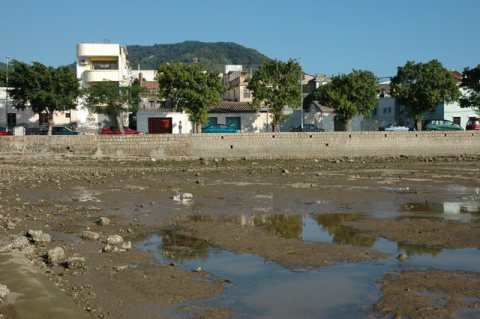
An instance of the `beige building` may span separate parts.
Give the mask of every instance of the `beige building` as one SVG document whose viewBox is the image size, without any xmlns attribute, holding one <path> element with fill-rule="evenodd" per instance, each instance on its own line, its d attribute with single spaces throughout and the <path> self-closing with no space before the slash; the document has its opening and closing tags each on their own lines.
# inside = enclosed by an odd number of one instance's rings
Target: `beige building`
<svg viewBox="0 0 480 319">
<path fill-rule="evenodd" d="M 253 76 L 251 71 L 244 71 L 241 65 L 225 65 L 225 71 L 222 78 L 223 83 L 226 88 L 223 99 L 230 102 L 252 102 L 253 98 L 251 92 L 247 88 L 249 79 Z"/>
</svg>

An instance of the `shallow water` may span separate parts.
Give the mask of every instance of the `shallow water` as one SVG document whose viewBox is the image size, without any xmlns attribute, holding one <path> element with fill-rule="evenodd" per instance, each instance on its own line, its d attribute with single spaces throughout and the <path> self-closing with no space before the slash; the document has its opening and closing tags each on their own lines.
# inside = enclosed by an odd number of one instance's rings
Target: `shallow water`
<svg viewBox="0 0 480 319">
<path fill-rule="evenodd" d="M 235 310 L 235 318 L 373 318 L 370 308 L 380 297 L 377 282 L 387 273 L 408 270 L 432 268 L 451 270 L 480 271 L 480 249 L 447 249 L 423 247 L 401 247 L 396 243 L 383 238 L 371 238 L 359 236 L 355 231 L 345 226 L 338 225 L 342 222 L 362 218 L 363 214 L 328 214 L 326 215 L 265 215 L 258 217 L 239 216 L 233 219 L 244 225 L 259 226 L 284 237 L 297 238 L 308 241 L 368 247 L 391 254 L 389 259 L 356 264 L 346 263 L 311 270 L 293 271 L 255 255 L 234 253 L 209 246 L 207 242 L 177 235 L 173 232 L 152 235 L 136 246 L 143 250 L 153 250 L 157 259 L 162 263 L 177 262 L 182 267 L 192 270 L 198 267 L 214 276 L 232 281 L 232 285 L 218 298 L 192 303 L 196 304 L 228 307 Z M 407 253 L 410 257 L 404 262 L 397 261 L 396 256 L 401 253 Z M 210 216 L 194 216 L 197 221 L 214 219 Z M 176 247 L 183 247 L 180 251 Z"/>
</svg>

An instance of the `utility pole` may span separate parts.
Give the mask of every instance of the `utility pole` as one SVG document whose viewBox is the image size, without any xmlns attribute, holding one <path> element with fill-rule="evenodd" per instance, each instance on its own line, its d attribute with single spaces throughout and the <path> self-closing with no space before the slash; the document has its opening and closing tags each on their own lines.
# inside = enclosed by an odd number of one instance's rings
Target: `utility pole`
<svg viewBox="0 0 480 319">
<path fill-rule="evenodd" d="M 6 79 L 5 96 L 6 94 L 5 101 L 5 112 L 6 118 L 5 116 L 6 125 L 6 129 L 8 132 L 8 94 L 9 86 L 8 81 L 9 63 L 10 56 L 8 55 L 6 55 L 6 62 L 7 60 L 6 67 Z"/>
</svg>

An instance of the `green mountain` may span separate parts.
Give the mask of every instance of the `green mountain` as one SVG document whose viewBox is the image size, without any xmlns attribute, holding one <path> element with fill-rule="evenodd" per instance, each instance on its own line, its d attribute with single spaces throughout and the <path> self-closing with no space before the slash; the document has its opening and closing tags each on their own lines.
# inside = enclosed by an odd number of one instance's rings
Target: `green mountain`
<svg viewBox="0 0 480 319">
<path fill-rule="evenodd" d="M 254 49 L 250 49 L 238 44 L 229 42 L 222 42 L 210 43 L 195 41 L 185 41 L 185 42 L 174 44 L 155 44 L 151 46 L 131 45 L 127 46 L 129 63 L 132 69 L 137 69 L 138 65 L 143 69 L 157 69 L 160 64 L 170 62 L 197 63 L 203 65 L 208 69 L 213 71 L 222 72 L 226 64 L 237 64 L 255 68 L 265 61 L 270 59 Z"/>
</svg>

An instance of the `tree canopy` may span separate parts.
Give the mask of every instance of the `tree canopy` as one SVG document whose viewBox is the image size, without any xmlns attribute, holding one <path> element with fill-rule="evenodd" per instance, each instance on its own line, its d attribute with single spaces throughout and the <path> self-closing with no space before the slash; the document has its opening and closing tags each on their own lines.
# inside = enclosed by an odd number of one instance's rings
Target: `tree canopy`
<svg viewBox="0 0 480 319">
<path fill-rule="evenodd" d="M 76 108 L 77 104 L 77 98 L 80 94 L 79 83 L 74 72 L 67 67 L 60 67 L 58 68 L 48 67 L 36 61 L 31 65 L 17 61 L 13 61 L 12 66 L 12 70 L 9 74 L 9 85 L 10 89 L 9 94 L 12 98 L 15 108 L 20 109 L 25 109 L 28 105 L 35 114 L 46 113 L 48 118 L 48 134 L 51 135 L 53 124 L 53 117 L 56 112 L 65 112 Z"/>
<path fill-rule="evenodd" d="M 253 104 L 258 110 L 262 105 L 268 108 L 272 113 L 272 131 L 277 130 L 279 123 L 284 120 L 286 116 L 283 111 L 285 106 L 300 107 L 301 90 L 300 81 L 301 81 L 302 69 L 299 63 L 294 60 L 290 60 L 286 63 L 278 60 L 271 60 L 263 63 L 257 71 L 253 75 L 249 83 L 247 88 L 253 92 Z"/>
<path fill-rule="evenodd" d="M 461 100 L 461 107 L 474 107 L 479 115 L 480 113 L 480 65 L 476 65 L 478 66 L 472 69 L 468 68 L 464 68 L 462 83 L 463 86 L 467 91 L 465 95 Z"/>
<path fill-rule="evenodd" d="M 185 111 L 189 114 L 189 118 L 194 124 L 194 128 L 195 132 L 199 132 L 202 124 L 206 123 L 208 119 L 207 114 L 211 106 L 221 101 L 221 96 L 225 89 L 216 73 L 206 71 L 202 66 L 195 64 L 172 63 L 174 64 L 162 64 L 159 69 L 157 77 L 160 89 L 160 97 L 169 100 L 172 106 L 176 109 Z"/>
<path fill-rule="evenodd" d="M 391 93 L 393 97 L 397 98 L 399 102 L 407 106 L 408 112 L 416 124 L 417 129 L 421 129 L 421 122 L 424 112 L 433 111 L 438 104 L 445 102 L 450 102 L 457 101 L 461 95 L 455 78 L 438 60 L 433 60 L 427 63 L 416 63 L 412 61 L 408 61 L 403 67 L 398 67 L 397 75 L 392 78 L 391 85 Z"/>
<path fill-rule="evenodd" d="M 185 41 L 185 42 L 173 44 L 157 44 L 149 46 L 133 45 L 128 45 L 127 47 L 129 54 L 129 62 L 136 67 L 139 63 L 143 69 L 157 69 L 161 64 L 168 63 L 191 63 L 196 62 L 210 71 L 219 72 L 223 72 L 224 66 L 230 64 L 237 64 L 255 67 L 259 66 L 262 62 L 270 59 L 254 49 L 250 49 L 238 44 L 229 42 L 223 42 L 209 43 L 197 41 Z"/>
<path fill-rule="evenodd" d="M 123 122 L 121 118 L 121 114 L 127 112 L 135 111 L 138 109 L 139 95 L 140 91 L 138 84 L 124 87 L 119 85 L 119 83 L 115 81 L 106 81 L 97 83 L 89 88 L 85 89 L 84 93 L 86 97 L 86 105 L 96 112 L 99 113 L 108 115 L 113 120 L 115 120 L 117 126 L 121 133 L 124 134 Z"/>
<path fill-rule="evenodd" d="M 314 93 L 314 100 L 318 100 L 321 103 L 335 109 L 335 120 L 340 124 L 342 129 L 351 130 L 350 120 L 355 116 L 362 115 L 366 117 L 370 116 L 377 103 L 376 98 L 376 85 L 377 79 L 373 72 L 361 70 L 354 70 L 348 74 L 344 74 L 332 77 L 332 81 L 318 88 Z"/>
</svg>

